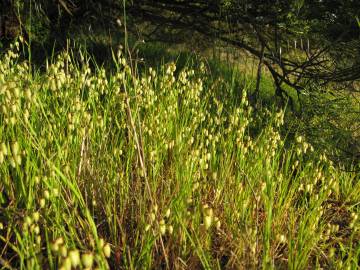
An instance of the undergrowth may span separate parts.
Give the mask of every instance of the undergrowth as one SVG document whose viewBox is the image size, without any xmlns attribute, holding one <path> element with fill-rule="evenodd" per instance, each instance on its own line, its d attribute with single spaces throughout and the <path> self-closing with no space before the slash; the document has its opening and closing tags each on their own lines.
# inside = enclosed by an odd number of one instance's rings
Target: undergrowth
<svg viewBox="0 0 360 270">
<path fill-rule="evenodd" d="M 360 185 L 358 173 L 338 170 L 325 154 L 317 152 L 304 136 L 298 133 L 290 144 L 284 126 L 284 111 L 260 109 L 255 112 L 248 103 L 246 86 L 242 89 L 228 81 L 209 77 L 206 65 L 200 64 L 196 70 L 186 67 L 180 70 L 172 63 L 137 74 L 120 51 L 113 57 L 116 71 L 109 73 L 103 67 L 90 68 L 88 57 L 75 60 L 70 52 L 59 54 L 41 73 L 25 61 L 20 61 L 16 45 L 0 59 L 0 144 L 0 265 L 5 269 L 235 269 L 261 268 L 306 269 L 311 268 L 356 269 L 359 265 L 359 216 Z"/>
</svg>

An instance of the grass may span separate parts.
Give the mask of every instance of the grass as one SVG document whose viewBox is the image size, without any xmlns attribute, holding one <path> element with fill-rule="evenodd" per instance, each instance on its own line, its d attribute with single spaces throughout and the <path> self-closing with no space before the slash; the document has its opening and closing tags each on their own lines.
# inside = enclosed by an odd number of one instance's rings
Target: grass
<svg viewBox="0 0 360 270">
<path fill-rule="evenodd" d="M 359 267 L 359 216 L 360 184 L 358 173 L 341 171 L 322 153 L 315 151 L 302 134 L 296 134 L 293 141 L 284 127 L 284 111 L 260 109 L 255 112 L 247 102 L 247 88 L 209 74 L 205 64 L 198 64 L 196 69 L 185 66 L 179 71 L 174 62 L 136 74 L 120 52 L 114 58 L 115 71 L 110 73 L 101 67 L 90 68 L 89 58 L 77 60 L 72 53 L 61 53 L 41 73 L 25 61 L 20 61 L 16 46 L 0 59 L 0 100 L 2 112 L 0 116 L 0 229 L 0 264 L 3 269 L 235 269 L 259 268 L 302 269 L 312 268 L 353 269 Z"/>
</svg>

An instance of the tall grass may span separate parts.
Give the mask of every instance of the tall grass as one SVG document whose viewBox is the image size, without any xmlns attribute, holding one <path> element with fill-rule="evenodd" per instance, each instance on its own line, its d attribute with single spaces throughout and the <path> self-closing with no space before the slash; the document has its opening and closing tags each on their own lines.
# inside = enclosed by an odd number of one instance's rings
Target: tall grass
<svg viewBox="0 0 360 270">
<path fill-rule="evenodd" d="M 295 141 L 289 143 L 284 128 L 284 112 L 278 111 L 258 110 L 254 112 L 247 99 L 247 89 L 237 89 L 237 85 L 221 79 L 211 79 L 203 63 L 195 70 L 185 67 L 177 72 L 175 63 L 166 64 L 157 70 L 150 68 L 139 75 L 134 74 L 120 50 L 114 57 L 116 71 L 111 74 L 101 67 L 91 68 L 86 57 L 75 59 L 74 54 L 67 52 L 58 55 L 42 72 L 35 70 L 25 61 L 19 61 L 18 43 L 0 59 L 0 100 L 2 112 L 0 116 L 0 228 L 0 263 L 4 269 L 210 269 L 284 268 L 295 269 L 318 268 L 344 268 L 353 269 L 359 267 L 359 205 L 360 183 L 358 174 L 337 170 L 324 154 L 316 153 L 304 137 L 298 134 Z"/>
</svg>

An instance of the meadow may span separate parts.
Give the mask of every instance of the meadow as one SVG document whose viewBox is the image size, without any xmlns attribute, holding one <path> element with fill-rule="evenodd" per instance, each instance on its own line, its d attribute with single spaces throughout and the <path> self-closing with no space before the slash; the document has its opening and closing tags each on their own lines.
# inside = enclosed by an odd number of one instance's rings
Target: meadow
<svg viewBox="0 0 360 270">
<path fill-rule="evenodd" d="M 289 113 L 288 108 L 269 107 L 253 108 L 247 101 L 253 82 L 240 86 L 231 78 L 210 75 L 209 66 L 201 60 L 193 65 L 186 64 L 179 68 L 176 62 L 165 63 L 159 67 L 146 67 L 140 71 L 120 50 L 113 55 L 114 70 L 110 71 L 96 64 L 82 51 L 65 51 L 48 60 L 41 69 L 20 57 L 21 51 L 18 42 L 0 59 L 0 269 L 256 269 L 357 269 L 360 264 L 360 226 L 359 219 L 360 183 L 358 168 L 354 165 L 353 170 L 343 170 L 329 159 L 326 153 L 316 149 L 303 133 L 291 134 L 285 128 Z"/>
</svg>

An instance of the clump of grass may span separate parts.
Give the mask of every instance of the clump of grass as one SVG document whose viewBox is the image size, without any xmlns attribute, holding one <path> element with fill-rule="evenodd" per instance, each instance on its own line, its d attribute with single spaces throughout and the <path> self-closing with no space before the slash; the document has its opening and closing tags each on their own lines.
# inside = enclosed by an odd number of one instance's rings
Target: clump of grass
<svg viewBox="0 0 360 270">
<path fill-rule="evenodd" d="M 0 100 L 2 113 L 0 117 L 0 174 L 1 206 L 0 219 L 1 263 L 4 268 L 29 269 L 80 269 L 137 268 L 209 269 L 261 267 L 266 269 L 273 267 L 299 269 L 319 267 L 328 268 L 356 268 L 359 263 L 359 202 L 360 187 L 358 174 L 337 170 L 324 154 L 317 153 L 304 137 L 297 135 L 293 144 L 286 144 L 286 132 L 282 132 L 284 111 L 258 110 L 255 114 L 247 99 L 247 89 L 233 90 L 234 84 L 223 80 L 209 79 L 205 64 L 200 64 L 198 69 L 185 68 L 177 71 L 176 63 L 169 63 L 156 70 L 151 68 L 136 76 L 120 51 L 113 57 L 117 70 L 110 74 L 102 67 L 90 68 L 88 58 L 77 62 L 67 53 L 60 54 L 41 74 L 28 63 L 19 61 L 16 47 L 7 53 L 0 60 Z"/>
</svg>

